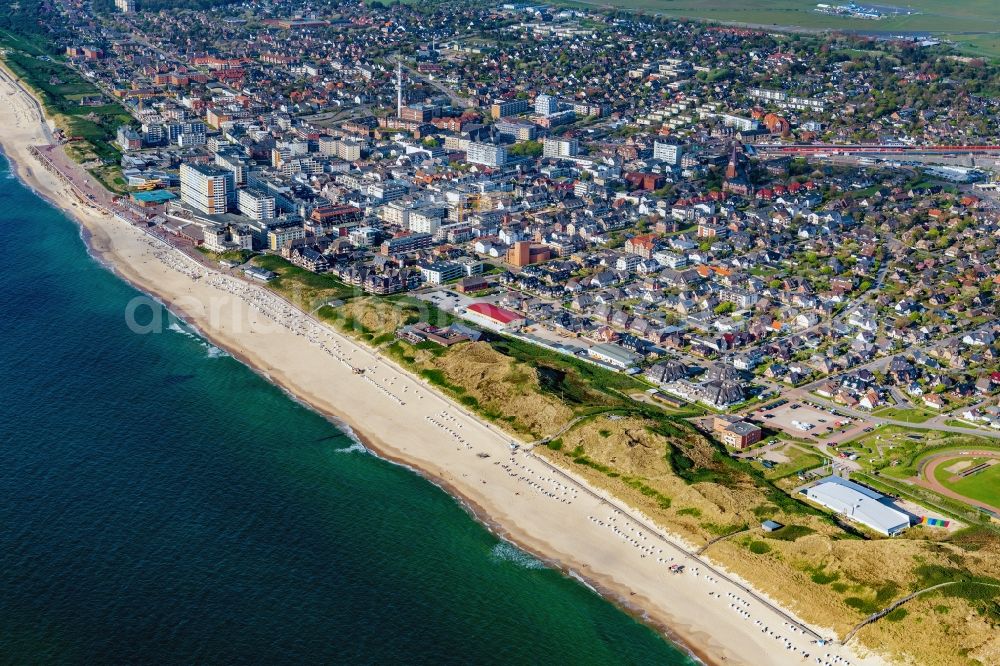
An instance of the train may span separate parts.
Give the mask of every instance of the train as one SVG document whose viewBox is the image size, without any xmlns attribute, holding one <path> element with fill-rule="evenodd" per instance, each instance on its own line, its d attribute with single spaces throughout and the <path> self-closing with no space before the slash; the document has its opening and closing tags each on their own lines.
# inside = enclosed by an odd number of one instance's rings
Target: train
<svg viewBox="0 0 1000 666">
<path fill-rule="evenodd" d="M 1000 155 L 1000 145 L 915 146 L 884 144 L 790 144 L 784 145 L 762 144 L 752 146 L 757 153 L 825 156 L 834 155 L 875 154 L 894 154 L 898 155 L 913 154 L 938 154 L 942 155 L 957 154 L 995 154 Z"/>
</svg>

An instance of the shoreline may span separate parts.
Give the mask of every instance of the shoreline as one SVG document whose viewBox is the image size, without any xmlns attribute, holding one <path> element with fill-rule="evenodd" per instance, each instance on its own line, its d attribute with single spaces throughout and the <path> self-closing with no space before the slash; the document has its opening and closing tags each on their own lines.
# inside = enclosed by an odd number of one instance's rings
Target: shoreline
<svg viewBox="0 0 1000 666">
<path fill-rule="evenodd" d="M 213 336 L 194 323 L 187 314 L 173 310 L 176 306 L 170 298 L 150 286 L 139 283 L 122 272 L 121 267 L 92 243 L 93 229 L 73 211 L 30 183 L 31 169 L 26 178 L 20 171 L 22 165 L 5 151 L 3 136 L 0 131 L 0 151 L 9 163 L 12 173 L 23 186 L 76 222 L 88 254 L 104 268 L 126 283 L 160 303 L 166 310 L 192 328 L 196 335 L 219 348 L 238 362 L 279 389 L 291 399 L 320 415 L 362 446 L 365 452 L 391 464 L 402 467 L 419 476 L 449 495 L 469 516 L 497 538 L 514 546 L 548 567 L 585 585 L 589 590 L 605 599 L 633 618 L 660 633 L 679 651 L 707 666 L 719 666 L 721 662 L 715 660 L 706 652 L 692 645 L 664 621 L 659 620 L 643 607 L 629 601 L 622 591 L 607 586 L 601 581 L 587 577 L 578 570 L 589 566 L 584 564 L 575 568 L 566 563 L 566 558 L 559 559 L 520 540 L 469 496 L 460 491 L 457 486 L 412 463 L 405 458 L 391 453 L 378 439 L 368 434 L 357 424 L 348 422 L 343 415 L 324 410 L 296 393 L 284 382 L 262 369 L 223 338 Z"/>
<path fill-rule="evenodd" d="M 692 645 L 664 621 L 660 620 L 640 605 L 630 602 L 625 590 L 606 585 L 603 581 L 587 577 L 582 572 L 589 565 L 578 563 L 572 566 L 568 557 L 555 558 L 543 549 L 527 545 L 472 498 L 460 490 L 458 486 L 414 464 L 404 457 L 391 453 L 389 448 L 376 437 L 365 432 L 362 426 L 347 421 L 345 416 L 322 409 L 296 393 L 284 382 L 258 367 L 253 361 L 231 347 L 228 341 L 211 336 L 182 314 L 175 313 L 170 302 L 150 288 L 141 287 L 120 273 L 117 266 L 108 262 L 103 256 L 95 255 L 96 249 L 88 244 L 88 252 L 118 277 L 137 289 L 150 295 L 175 316 L 193 329 L 198 336 L 221 349 L 239 363 L 278 388 L 291 399 L 322 416 L 362 447 L 366 453 L 394 465 L 400 466 L 417 475 L 449 495 L 469 516 L 497 538 L 514 546 L 550 568 L 585 585 L 589 590 L 605 599 L 633 618 L 660 633 L 677 649 L 706 666 L 721 666 L 721 662 L 712 659 L 709 654 Z M 87 228 L 81 223 L 82 231 Z"/>
<path fill-rule="evenodd" d="M 364 363 L 374 363 L 372 374 L 384 375 L 385 387 L 366 376 L 363 381 L 307 345 L 300 334 L 274 330 L 274 323 L 254 322 L 250 301 L 168 268 L 140 229 L 96 212 L 66 193 L 67 187 L 48 173 L 35 173 L 28 165 L 27 147 L 41 142 L 24 123 L 28 114 L 23 107 L 17 121 L 5 122 L 0 138 L 14 174 L 36 194 L 76 220 L 91 255 L 121 279 L 156 298 L 211 342 L 306 406 L 350 430 L 365 447 L 387 461 L 407 467 L 453 496 L 473 517 L 495 535 L 588 586 L 636 618 L 664 634 L 677 647 L 705 663 L 802 663 L 802 657 L 769 649 L 779 647 L 732 612 L 704 596 L 711 583 L 696 575 L 671 576 L 644 557 L 642 563 L 632 545 L 608 538 L 610 533 L 585 520 L 584 509 L 548 503 L 502 472 L 498 465 L 509 453 L 502 431 L 490 428 L 426 384 L 371 350 L 325 326 L 327 335 L 346 356 L 359 355 Z M 440 445 L 446 434 L 458 429 L 491 457 L 488 463 L 460 450 L 458 455 Z M 403 391 L 421 392 L 422 403 L 412 400 L 386 409 L 378 400 L 398 382 Z M 589 509 L 607 515 L 608 498 L 562 468 L 559 473 L 591 494 Z M 548 462 L 531 455 L 509 456 L 534 477 L 543 473 Z M 412 419 L 444 405 L 445 423 L 456 423 L 453 431 Z M 214 299 L 223 313 L 217 322 L 197 308 Z M 836 653 L 847 656 L 855 663 L 885 663 L 880 659 L 859 657 L 849 649 L 837 647 Z M 389 444 L 386 440 L 403 426 L 410 442 Z M 684 550 L 660 528 L 651 534 Z M 350 396 L 339 393 L 340 383 L 357 387 Z M 262 286 L 246 285 L 255 292 L 267 292 Z M 16 107 L 0 114 L 19 115 Z M 566 523 L 580 530 L 569 535 Z M 15 124 L 23 136 L 11 136 Z M 231 315 L 233 324 L 227 325 L 224 315 Z M 365 413 L 365 418 L 352 417 L 352 413 Z"/>
</svg>

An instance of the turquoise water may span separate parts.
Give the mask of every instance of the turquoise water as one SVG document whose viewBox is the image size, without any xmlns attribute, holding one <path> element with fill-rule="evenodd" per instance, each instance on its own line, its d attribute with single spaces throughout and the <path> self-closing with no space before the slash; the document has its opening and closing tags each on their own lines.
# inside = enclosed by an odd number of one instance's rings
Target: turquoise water
<svg viewBox="0 0 1000 666">
<path fill-rule="evenodd" d="M 4 300 L 0 315 L 0 563 L 0 661 L 7 663 L 331 663 L 598 663 L 687 664 L 691 660 L 655 633 L 588 590 L 491 535 L 444 492 L 414 473 L 365 453 L 345 434 L 179 324 L 159 334 L 135 335 L 125 326 L 125 305 L 139 293 L 88 256 L 75 224 L 11 178 L 0 157 L 0 247 L 4 247 Z"/>
</svg>

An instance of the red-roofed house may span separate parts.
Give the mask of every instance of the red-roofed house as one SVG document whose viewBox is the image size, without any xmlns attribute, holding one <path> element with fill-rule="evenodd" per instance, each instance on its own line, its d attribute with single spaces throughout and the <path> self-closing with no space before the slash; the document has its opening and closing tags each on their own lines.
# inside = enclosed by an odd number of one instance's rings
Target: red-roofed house
<svg viewBox="0 0 1000 666">
<path fill-rule="evenodd" d="M 651 258 L 656 245 L 656 240 L 655 236 L 651 234 L 641 235 L 630 238 L 625 243 L 624 249 L 626 253 L 637 255 L 645 259 Z"/>
</svg>

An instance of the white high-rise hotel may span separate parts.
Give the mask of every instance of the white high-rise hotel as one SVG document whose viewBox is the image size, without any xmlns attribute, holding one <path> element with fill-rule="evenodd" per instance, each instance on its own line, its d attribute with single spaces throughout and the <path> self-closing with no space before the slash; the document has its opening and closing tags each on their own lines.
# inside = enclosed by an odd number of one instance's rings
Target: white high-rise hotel
<svg viewBox="0 0 1000 666">
<path fill-rule="evenodd" d="M 237 200 L 239 212 L 249 218 L 259 220 L 273 219 L 276 215 L 276 205 L 275 198 L 255 188 L 244 188 L 239 190 Z"/>
<path fill-rule="evenodd" d="M 235 199 L 236 192 L 234 175 L 232 171 L 210 166 L 183 163 L 180 168 L 181 198 L 183 203 L 190 205 L 207 214 L 221 214 L 227 212 L 231 198 Z"/>
</svg>

